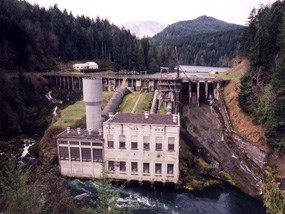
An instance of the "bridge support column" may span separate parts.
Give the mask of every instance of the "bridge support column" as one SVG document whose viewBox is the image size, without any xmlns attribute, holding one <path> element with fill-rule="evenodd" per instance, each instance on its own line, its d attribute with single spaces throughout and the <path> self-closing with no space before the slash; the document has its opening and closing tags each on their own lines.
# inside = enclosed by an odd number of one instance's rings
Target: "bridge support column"
<svg viewBox="0 0 285 214">
<path fill-rule="evenodd" d="M 138 91 L 140 91 L 142 87 L 142 83 L 141 80 L 136 80 L 136 85 L 135 83 L 136 87 L 135 90 Z"/>
<path fill-rule="evenodd" d="M 192 103 L 192 87 L 191 89 L 192 85 L 191 87 L 191 82 L 189 82 L 189 105 L 193 104 Z"/>
<path fill-rule="evenodd" d="M 79 80 L 79 85 L 78 83 L 79 87 L 79 90 L 82 91 L 82 78 L 77 79 Z"/>
<path fill-rule="evenodd" d="M 64 87 L 65 90 L 67 87 L 66 77 L 63 77 Z"/>
<path fill-rule="evenodd" d="M 197 105 L 199 108 L 199 104 L 200 90 L 200 83 L 198 80 L 197 85 Z"/>
<path fill-rule="evenodd" d="M 149 91 L 152 91 L 153 93 L 154 89 L 154 80 L 150 80 L 149 82 L 149 86 L 147 87 L 149 87 Z"/>
<path fill-rule="evenodd" d="M 70 84 L 70 77 L 67 77 L 67 89 L 70 90 L 71 89 Z"/>
<path fill-rule="evenodd" d="M 217 81 L 216 90 L 216 95 L 215 93 L 216 97 L 215 97 L 218 101 L 220 99 L 219 94 L 220 87 L 220 83 L 218 82 Z"/>
<path fill-rule="evenodd" d="M 205 94 L 207 100 L 208 98 L 208 82 L 206 80 L 205 85 Z"/>
<path fill-rule="evenodd" d="M 108 86 L 108 91 L 111 91 L 110 80 L 108 78 L 107 82 Z"/>
<path fill-rule="evenodd" d="M 74 79 L 74 77 L 71 77 L 71 89 L 72 91 L 75 90 Z"/>
</svg>

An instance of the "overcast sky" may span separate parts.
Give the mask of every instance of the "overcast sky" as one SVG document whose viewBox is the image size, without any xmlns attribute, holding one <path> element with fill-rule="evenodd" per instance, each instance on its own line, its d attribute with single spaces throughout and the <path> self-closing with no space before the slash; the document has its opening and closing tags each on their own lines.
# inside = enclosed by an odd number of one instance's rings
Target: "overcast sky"
<svg viewBox="0 0 285 214">
<path fill-rule="evenodd" d="M 93 17 L 107 18 L 112 23 L 119 25 L 126 22 L 133 21 L 156 21 L 171 24 L 178 21 L 194 19 L 202 15 L 212 16 L 213 17 L 227 22 L 245 25 L 248 17 L 253 7 L 258 8 L 262 4 L 266 5 L 272 3 L 277 0 L 198 0 L 72 0 L 26 0 L 32 4 L 34 3 L 47 8 L 52 5 L 57 4 L 60 10 L 66 9 L 75 15 L 83 15 Z"/>
</svg>

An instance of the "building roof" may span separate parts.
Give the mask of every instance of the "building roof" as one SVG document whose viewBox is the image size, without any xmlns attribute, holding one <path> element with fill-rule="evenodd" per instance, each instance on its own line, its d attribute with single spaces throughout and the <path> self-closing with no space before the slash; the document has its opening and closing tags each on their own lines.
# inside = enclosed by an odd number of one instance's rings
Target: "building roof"
<svg viewBox="0 0 285 214">
<path fill-rule="evenodd" d="M 147 119 L 145 118 L 145 114 L 143 113 L 123 113 L 119 112 L 114 115 L 112 120 L 109 119 L 105 122 L 108 123 L 113 123 L 140 124 L 147 124 L 166 125 L 180 125 L 180 122 L 179 115 L 177 115 L 178 119 L 177 118 L 176 122 L 173 122 L 173 115 L 151 114 L 149 114 Z"/>
<path fill-rule="evenodd" d="M 92 133 L 90 135 L 87 130 L 83 129 L 80 130 L 80 134 L 78 134 L 77 129 L 70 129 L 69 133 L 67 133 L 67 130 L 66 130 L 62 132 L 58 135 L 56 136 L 59 138 L 66 138 L 71 139 L 69 138 L 78 139 L 95 140 L 103 140 L 103 135 L 99 135 L 99 133 L 94 131 L 90 132 Z"/>
</svg>

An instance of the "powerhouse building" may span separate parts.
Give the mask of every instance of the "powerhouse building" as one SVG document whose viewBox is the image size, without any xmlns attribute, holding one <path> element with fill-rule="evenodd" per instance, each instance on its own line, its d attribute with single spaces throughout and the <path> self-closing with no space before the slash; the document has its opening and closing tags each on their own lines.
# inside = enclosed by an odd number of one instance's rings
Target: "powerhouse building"
<svg viewBox="0 0 285 214">
<path fill-rule="evenodd" d="M 74 130 L 68 128 L 57 136 L 57 142 L 60 171 L 62 175 L 72 177 L 85 177 L 100 178 L 104 169 L 109 176 L 116 179 L 158 182 L 166 182 L 177 183 L 179 178 L 179 139 L 180 123 L 179 114 L 168 115 L 143 113 L 119 113 L 114 114 L 110 113 L 108 119 L 102 123 L 101 116 L 102 86 L 102 79 L 83 79 L 83 99 L 86 105 L 86 130 L 78 128 Z"/>
</svg>

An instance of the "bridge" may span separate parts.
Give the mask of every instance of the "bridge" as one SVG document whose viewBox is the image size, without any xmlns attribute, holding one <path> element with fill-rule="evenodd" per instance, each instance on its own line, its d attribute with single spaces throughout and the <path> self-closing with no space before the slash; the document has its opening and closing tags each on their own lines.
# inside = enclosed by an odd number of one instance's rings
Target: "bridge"
<svg viewBox="0 0 285 214">
<path fill-rule="evenodd" d="M 124 82 L 125 86 L 130 88 L 135 91 L 154 91 L 158 89 L 162 92 L 166 93 L 174 91 L 177 102 L 179 99 L 179 95 L 183 92 L 183 98 L 187 97 L 189 103 L 199 106 L 200 101 L 208 98 L 210 94 L 214 98 L 219 99 L 219 88 L 221 87 L 229 81 L 229 79 L 220 77 L 196 73 L 181 73 L 178 79 L 176 73 L 134 74 L 111 74 L 95 73 L 89 74 L 66 72 L 47 72 L 42 75 L 49 80 L 49 86 L 67 90 L 73 90 L 82 91 L 82 79 L 86 77 L 97 78 L 102 78 L 103 84 L 103 90 L 108 91 L 113 91 Z"/>
</svg>

